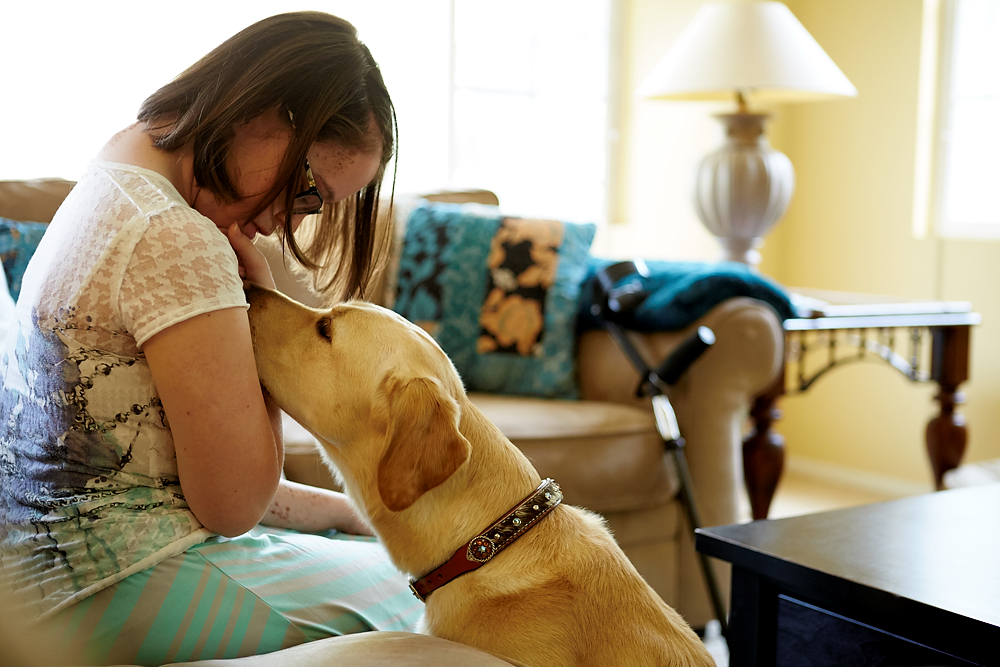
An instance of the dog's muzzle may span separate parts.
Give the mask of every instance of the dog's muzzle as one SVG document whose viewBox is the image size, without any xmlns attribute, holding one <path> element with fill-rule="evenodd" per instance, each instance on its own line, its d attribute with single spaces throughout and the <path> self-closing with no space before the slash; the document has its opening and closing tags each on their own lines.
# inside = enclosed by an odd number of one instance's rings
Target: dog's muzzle
<svg viewBox="0 0 1000 667">
<path fill-rule="evenodd" d="M 480 567 L 517 539 L 561 503 L 563 496 L 560 486 L 550 478 L 544 480 L 535 491 L 488 528 L 461 547 L 448 561 L 420 579 L 410 582 L 410 589 L 421 602 L 433 591 L 460 576 Z"/>
</svg>

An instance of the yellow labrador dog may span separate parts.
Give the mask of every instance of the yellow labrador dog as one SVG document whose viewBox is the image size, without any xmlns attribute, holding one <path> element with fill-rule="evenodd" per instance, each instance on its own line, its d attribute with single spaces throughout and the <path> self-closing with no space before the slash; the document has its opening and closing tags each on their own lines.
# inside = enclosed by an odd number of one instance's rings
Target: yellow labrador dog
<svg viewBox="0 0 1000 667">
<path fill-rule="evenodd" d="M 310 309 L 269 290 L 251 286 L 247 292 L 259 377 L 278 405 L 316 437 L 351 499 L 373 527 L 398 568 L 419 581 L 417 588 L 427 596 L 422 631 L 535 667 L 592 666 L 707 666 L 715 663 L 696 635 L 639 575 L 596 514 L 559 503 L 559 486 L 543 481 L 526 457 L 470 403 L 453 365 L 429 334 L 389 310 L 362 302 L 347 302 L 328 311 Z M 465 566 L 479 567 L 433 590 L 439 577 L 444 582 Z"/>
</svg>

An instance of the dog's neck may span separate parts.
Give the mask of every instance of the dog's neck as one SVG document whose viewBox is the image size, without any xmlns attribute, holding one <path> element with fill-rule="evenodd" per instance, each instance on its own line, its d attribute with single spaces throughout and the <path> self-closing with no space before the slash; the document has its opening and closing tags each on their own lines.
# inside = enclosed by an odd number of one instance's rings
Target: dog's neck
<svg viewBox="0 0 1000 667">
<path fill-rule="evenodd" d="M 508 512 L 457 550 L 449 560 L 422 577 L 411 581 L 410 589 L 419 600 L 425 601 L 428 595 L 457 578 L 481 567 L 492 560 L 496 555 L 512 544 L 530 530 L 560 504 L 563 496 L 560 487 L 551 479 L 545 479 L 532 494 L 525 498 Z"/>
<path fill-rule="evenodd" d="M 400 514 L 383 509 L 369 515 L 373 525 L 396 565 L 410 576 L 419 577 L 446 561 L 453 553 L 536 489 L 542 480 L 525 456 L 505 438 L 499 430 L 473 407 L 464 408 L 460 429 L 472 446 L 469 460 L 449 479 L 417 500 L 415 504 Z"/>
</svg>

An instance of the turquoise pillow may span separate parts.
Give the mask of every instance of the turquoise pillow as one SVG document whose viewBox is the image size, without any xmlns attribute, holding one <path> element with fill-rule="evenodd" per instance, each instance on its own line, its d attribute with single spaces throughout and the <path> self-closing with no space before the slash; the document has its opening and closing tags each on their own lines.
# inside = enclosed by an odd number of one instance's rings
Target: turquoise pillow
<svg viewBox="0 0 1000 667">
<path fill-rule="evenodd" d="M 588 268 L 588 252 L 596 230 L 595 225 L 502 216 L 497 208 L 479 205 L 426 203 L 415 208 L 408 219 L 400 261 L 394 310 L 431 333 L 454 363 L 468 390 L 556 398 L 576 398 L 575 340 L 576 314 L 581 285 Z"/>
<path fill-rule="evenodd" d="M 0 218 L 0 256 L 11 296 L 16 301 L 19 295 L 24 272 L 44 233 L 48 226 L 46 223 L 13 221 L 5 218 Z"/>
</svg>

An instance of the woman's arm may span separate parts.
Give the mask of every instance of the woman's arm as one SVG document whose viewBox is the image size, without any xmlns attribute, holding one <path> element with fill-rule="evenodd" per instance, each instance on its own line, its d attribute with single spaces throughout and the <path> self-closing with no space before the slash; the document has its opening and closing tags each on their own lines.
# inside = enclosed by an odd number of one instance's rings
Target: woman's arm
<svg viewBox="0 0 1000 667">
<path fill-rule="evenodd" d="M 173 435 L 179 477 L 186 500 L 195 515 L 208 530 L 227 536 L 235 536 L 247 531 L 261 520 L 274 497 L 283 464 L 279 411 L 264 397 L 257 375 L 247 314 L 243 308 L 229 308 L 196 316 L 160 331 L 144 343 L 144 351 Z"/>
<path fill-rule="evenodd" d="M 262 523 L 271 526 L 309 532 L 317 532 L 332 529 L 336 529 L 350 534 L 373 535 L 371 528 L 358 516 L 352 502 L 343 494 L 330 490 L 301 484 L 282 479 Z"/>
<path fill-rule="evenodd" d="M 242 308 L 231 308 L 197 315 L 151 336 L 143 348 L 173 435 L 181 486 L 191 510 L 207 529 L 226 536 L 239 535 L 258 524 L 271 504 L 284 465 L 280 411 L 258 381 L 247 312 Z M 273 280 L 265 259 L 234 224 L 226 234 L 238 258 L 240 276 L 273 289 Z"/>
</svg>

